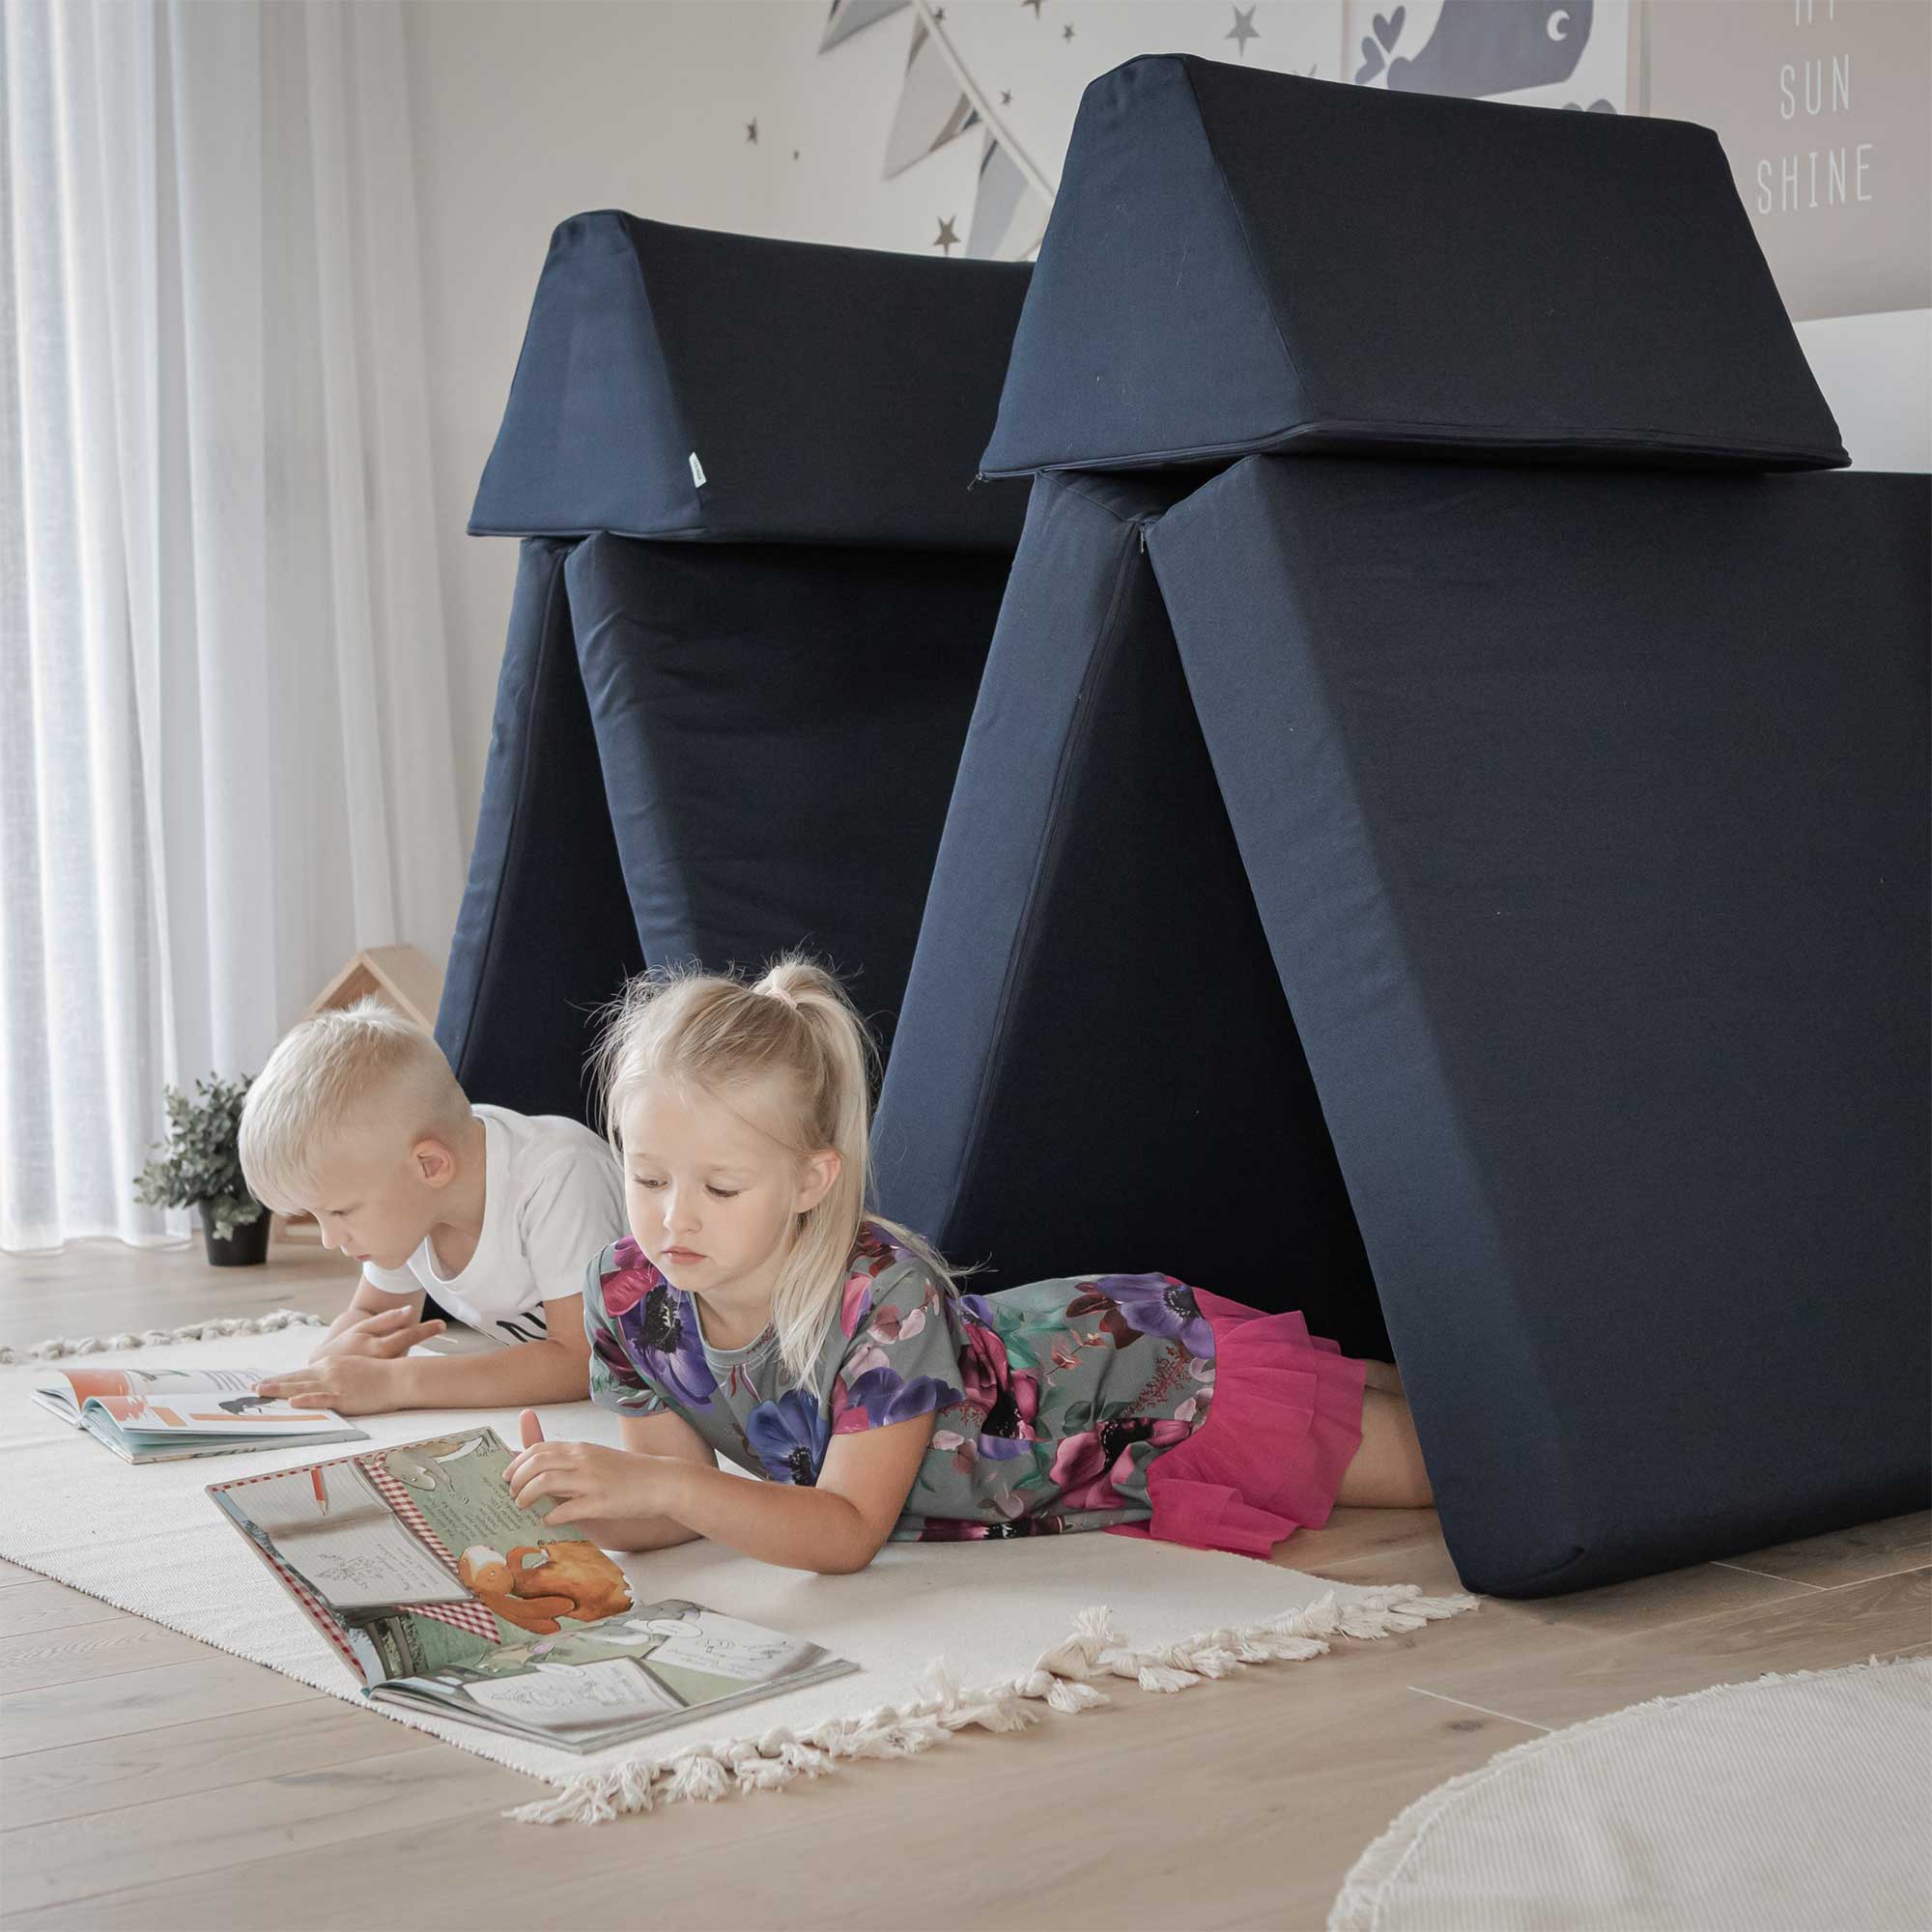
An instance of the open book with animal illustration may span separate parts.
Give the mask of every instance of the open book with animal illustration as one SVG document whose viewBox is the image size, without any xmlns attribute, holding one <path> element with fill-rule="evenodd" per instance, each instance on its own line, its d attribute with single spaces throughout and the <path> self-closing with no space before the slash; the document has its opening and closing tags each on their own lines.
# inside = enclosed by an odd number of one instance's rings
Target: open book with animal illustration
<svg viewBox="0 0 1932 1932">
<path fill-rule="evenodd" d="M 368 1439 L 367 1435 L 332 1410 L 293 1407 L 287 1401 L 256 1395 L 256 1384 L 273 1375 L 269 1370 L 71 1369 L 43 1376 L 31 1393 L 36 1404 L 73 1427 L 83 1429 L 130 1463 L 167 1461 L 298 1444 Z"/>
<path fill-rule="evenodd" d="M 536 1511 L 518 1508 L 501 1477 L 513 1453 L 488 1426 L 210 1487 L 208 1491 L 362 1681 L 370 1699 L 431 1712 L 573 1751 L 588 1752 L 685 1720 L 857 1669 L 817 1645 L 679 1600 L 639 1604 L 620 1566 L 572 1525 L 547 1526 Z"/>
</svg>

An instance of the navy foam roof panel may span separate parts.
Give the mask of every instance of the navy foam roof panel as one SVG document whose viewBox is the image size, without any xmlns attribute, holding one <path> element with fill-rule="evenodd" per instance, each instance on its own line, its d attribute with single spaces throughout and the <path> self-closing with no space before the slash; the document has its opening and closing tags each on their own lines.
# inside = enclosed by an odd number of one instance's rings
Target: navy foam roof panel
<svg viewBox="0 0 1932 1932">
<path fill-rule="evenodd" d="M 1225 462 L 1250 452 L 1354 452 L 1769 469 L 1840 467 L 1848 461 L 1834 421 L 1810 373 L 1713 131 L 1688 123 L 1389 92 L 1172 55 L 1150 55 L 1097 77 L 1085 92 L 1013 350 L 984 472 Z"/>
<path fill-rule="evenodd" d="M 1030 272 L 1028 266 L 953 261 L 715 233 L 606 211 L 572 216 L 554 232 L 501 426 L 475 497 L 471 533 L 624 534 L 689 541 L 775 541 L 1011 550 L 1024 513 L 1024 491 L 974 482 Z"/>
<path fill-rule="evenodd" d="M 960 763 L 872 1139 L 882 1209 L 925 1234 L 954 1262 L 988 1264 L 972 1284 L 993 1290 L 1055 1274 L 1161 1272 L 1267 1310 L 1294 1308 L 1348 1351 L 1385 1358 L 1388 1346 L 1361 1241 L 1188 696 L 1143 538 L 1177 492 L 1161 479 L 1068 476 L 1038 481 Z"/>
<path fill-rule="evenodd" d="M 1455 1563 L 1469 1587 L 1517 1597 L 1577 1589 L 1925 1506 L 1932 1438 L 1928 1321 L 1927 597 L 1932 485 L 1924 475 L 1733 477 L 1255 458 L 1227 470 L 1153 526 L 1150 544 L 1216 771 L 1370 1255 Z"/>
<path fill-rule="evenodd" d="M 605 799 L 593 727 L 579 668 L 566 593 L 567 542 L 531 537 L 523 544 L 468 885 L 459 912 L 435 1032 L 469 1098 L 527 1112 L 591 1119 L 592 1099 L 584 1070 L 594 1036 L 594 1015 L 644 963 L 628 904 Z"/>
<path fill-rule="evenodd" d="M 570 610 L 609 807 L 599 812 L 613 835 L 636 928 L 650 963 L 758 968 L 778 952 L 801 947 L 836 969 L 890 1048 L 954 773 L 1010 564 L 1004 553 L 781 545 L 673 546 L 602 535 L 582 540 L 566 563 Z"/>
</svg>

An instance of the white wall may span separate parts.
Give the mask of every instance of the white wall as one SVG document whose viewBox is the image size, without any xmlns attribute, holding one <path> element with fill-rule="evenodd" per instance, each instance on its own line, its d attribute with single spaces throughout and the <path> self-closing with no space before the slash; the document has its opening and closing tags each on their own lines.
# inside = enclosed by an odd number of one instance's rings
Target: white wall
<svg viewBox="0 0 1932 1932">
<path fill-rule="evenodd" d="M 666 0 L 635 5 L 571 0 L 530 5 L 444 0 L 407 9 L 410 96 L 414 119 L 440 554 L 451 649 L 458 760 L 466 826 L 473 827 L 516 560 L 515 541 L 465 535 L 469 504 L 501 414 L 550 234 L 561 217 L 611 206 L 696 225 L 767 234 L 772 198 L 761 175 L 718 167 L 712 130 L 747 73 L 770 63 L 775 5 Z"/>
<path fill-rule="evenodd" d="M 1932 308 L 1823 318 L 1797 323 L 1796 332 L 1821 388 L 1837 420 L 1843 441 L 1857 468 L 1918 471 L 1932 469 Z"/>
</svg>

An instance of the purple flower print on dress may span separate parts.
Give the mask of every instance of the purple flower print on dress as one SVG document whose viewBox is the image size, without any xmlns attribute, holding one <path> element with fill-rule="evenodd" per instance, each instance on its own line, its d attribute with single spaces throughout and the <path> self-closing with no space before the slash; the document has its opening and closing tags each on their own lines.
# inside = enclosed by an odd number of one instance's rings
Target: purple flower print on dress
<svg viewBox="0 0 1932 1932">
<path fill-rule="evenodd" d="M 1208 1357 L 1213 1354 L 1213 1333 L 1206 1317 L 1201 1314 L 1190 1287 L 1165 1274 L 1101 1277 L 1066 1305 L 1069 1319 L 1106 1309 L 1100 1325 L 1122 1348 L 1144 1335 L 1177 1339 L 1191 1356 Z"/>
<path fill-rule="evenodd" d="M 793 1389 L 753 1408 L 746 1419 L 745 1435 L 771 1479 L 803 1487 L 814 1486 L 830 1435 L 815 1399 L 810 1392 Z"/>
<path fill-rule="evenodd" d="M 890 1367 L 874 1367 L 858 1376 L 848 1386 L 841 1384 L 842 1400 L 835 1393 L 838 1415 L 834 1433 L 846 1434 L 914 1418 L 954 1406 L 962 1398 L 960 1390 L 931 1376 L 919 1376 L 907 1381 Z"/>
<path fill-rule="evenodd" d="M 660 1278 L 641 1299 L 618 1318 L 618 1327 L 634 1365 L 657 1381 L 672 1401 L 694 1407 L 708 1407 L 718 1383 L 705 1357 L 690 1298 Z"/>
<path fill-rule="evenodd" d="M 1104 1510 L 1123 1506 L 1127 1501 L 1118 1488 L 1133 1474 L 1132 1445 L 1143 1440 L 1164 1449 L 1186 1439 L 1192 1432 L 1190 1423 L 1177 1420 L 1119 1417 L 1093 1431 L 1080 1433 L 1063 1440 L 1056 1451 L 1051 1472 L 1053 1481 L 1062 1486 L 1061 1506 L 1072 1510 Z"/>
</svg>

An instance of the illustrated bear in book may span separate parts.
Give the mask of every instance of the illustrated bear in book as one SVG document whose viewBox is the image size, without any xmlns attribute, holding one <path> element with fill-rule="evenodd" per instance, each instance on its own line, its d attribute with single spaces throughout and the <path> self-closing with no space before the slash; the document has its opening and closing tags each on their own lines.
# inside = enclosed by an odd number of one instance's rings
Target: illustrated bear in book
<svg viewBox="0 0 1932 1932">
<path fill-rule="evenodd" d="M 602 1550 L 589 1542 L 576 1540 L 514 1548 L 506 1555 L 487 1546 L 473 1546 L 464 1550 L 458 1561 L 458 1578 L 499 1618 L 536 1634 L 555 1634 L 563 1618 L 589 1624 L 632 1609 L 632 1600 L 627 1581 L 620 1568 Z"/>
</svg>

